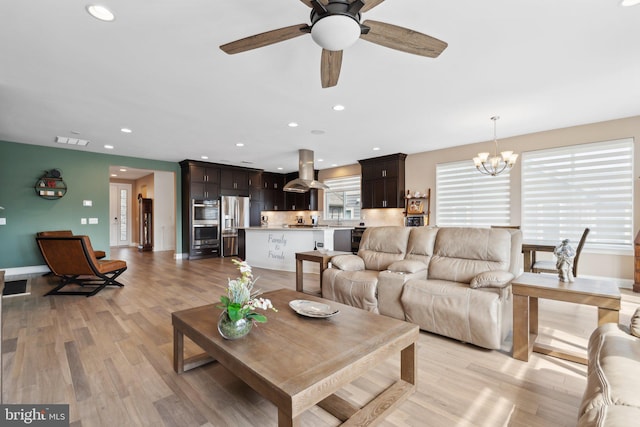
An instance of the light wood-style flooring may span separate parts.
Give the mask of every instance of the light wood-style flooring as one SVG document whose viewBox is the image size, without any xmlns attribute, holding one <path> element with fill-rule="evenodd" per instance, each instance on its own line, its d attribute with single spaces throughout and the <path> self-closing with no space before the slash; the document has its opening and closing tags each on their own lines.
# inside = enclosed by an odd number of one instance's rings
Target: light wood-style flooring
<svg viewBox="0 0 640 427">
<path fill-rule="evenodd" d="M 48 276 L 30 279 L 31 295 L 3 299 L 3 380 L 2 393 L 3 403 L 69 403 L 71 426 L 213 426 L 218 427 L 273 426 L 277 424 L 277 409 L 222 367 L 215 363 L 178 375 L 173 371 L 171 312 L 217 302 L 229 279 L 239 275 L 229 259 L 174 260 L 170 252 L 140 253 L 133 249 L 113 249 L 112 258 L 125 259 L 130 267 L 121 277 L 124 288 L 109 287 L 95 296 L 43 296 L 56 280 Z M 382 422 L 381 426 L 573 426 L 585 384 L 586 367 L 535 353 L 527 363 L 512 359 L 509 351 L 490 351 L 421 331 L 418 343 L 418 390 Z M 540 300 L 540 330 L 547 342 L 573 349 L 585 349 L 587 340 L 597 321 L 596 308 Z M 395 380 L 400 360 L 392 359 L 342 390 L 341 397 L 361 406 Z M 255 269 L 259 287 L 266 291 L 281 288 L 295 289 L 295 273 Z M 303 415 L 302 426 L 337 426 L 340 422 L 316 406 Z M 620 323 L 628 324 L 631 315 L 640 302 L 640 295 L 624 290 Z M 318 274 L 305 274 L 305 288 L 317 286 Z M 186 341 L 187 355 L 200 353 L 193 343 Z M 326 348 L 326 352 L 341 351 L 337 348 Z"/>
</svg>

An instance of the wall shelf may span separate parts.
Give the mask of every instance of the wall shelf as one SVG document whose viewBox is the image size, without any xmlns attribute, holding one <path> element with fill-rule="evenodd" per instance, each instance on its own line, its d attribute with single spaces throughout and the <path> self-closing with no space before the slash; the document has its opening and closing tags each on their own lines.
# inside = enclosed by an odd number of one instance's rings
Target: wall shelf
<svg viewBox="0 0 640 427">
<path fill-rule="evenodd" d="M 66 194 L 67 190 L 66 184 L 62 178 L 58 178 L 48 177 L 48 173 L 38 179 L 34 187 L 36 194 L 42 198 L 50 200 L 60 199 Z"/>
</svg>

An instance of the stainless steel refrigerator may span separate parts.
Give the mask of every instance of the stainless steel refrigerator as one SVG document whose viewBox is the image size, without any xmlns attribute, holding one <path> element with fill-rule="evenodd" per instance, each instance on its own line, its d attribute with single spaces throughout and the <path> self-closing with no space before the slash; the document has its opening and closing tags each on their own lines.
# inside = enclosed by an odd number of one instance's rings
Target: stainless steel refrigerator
<svg viewBox="0 0 640 427">
<path fill-rule="evenodd" d="M 238 228 L 249 227 L 250 221 L 250 201 L 249 197 L 226 196 L 222 196 L 220 202 L 220 220 L 222 242 L 221 243 L 221 256 L 225 257 L 238 255 Z"/>
</svg>

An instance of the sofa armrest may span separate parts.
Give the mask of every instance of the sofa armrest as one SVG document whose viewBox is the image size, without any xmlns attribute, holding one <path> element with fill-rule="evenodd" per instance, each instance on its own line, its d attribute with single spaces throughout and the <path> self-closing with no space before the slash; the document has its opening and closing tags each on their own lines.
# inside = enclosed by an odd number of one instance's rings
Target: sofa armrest
<svg viewBox="0 0 640 427">
<path fill-rule="evenodd" d="M 381 314 L 401 320 L 405 320 L 404 308 L 401 302 L 401 298 L 405 283 L 409 280 L 414 279 L 427 279 L 427 268 L 423 270 L 415 273 L 396 272 L 388 270 L 380 272 L 378 279 L 378 287 L 377 291 L 378 301 L 378 309 Z"/>
<path fill-rule="evenodd" d="M 331 258 L 331 263 L 334 268 L 345 271 L 360 271 L 365 270 L 365 265 L 363 259 L 356 255 L 350 254 L 343 255 L 338 255 Z"/>
<path fill-rule="evenodd" d="M 470 285 L 471 289 L 482 288 L 504 288 L 510 285 L 511 281 L 515 278 L 513 274 L 507 271 L 497 270 L 491 271 L 486 271 L 477 275 L 471 280 Z"/>
<path fill-rule="evenodd" d="M 400 260 L 392 263 L 387 269 L 392 272 L 405 273 L 411 273 L 426 272 L 428 268 L 427 264 L 420 261 L 414 260 Z"/>
</svg>

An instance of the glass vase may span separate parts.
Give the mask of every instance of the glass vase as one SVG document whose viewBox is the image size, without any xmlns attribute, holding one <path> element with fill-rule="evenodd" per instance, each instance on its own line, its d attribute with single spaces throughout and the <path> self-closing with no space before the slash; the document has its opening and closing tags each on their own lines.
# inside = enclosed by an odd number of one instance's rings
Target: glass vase
<svg viewBox="0 0 640 427">
<path fill-rule="evenodd" d="M 233 340 L 241 338 L 248 334 L 251 330 L 253 322 L 249 319 L 243 318 L 237 321 L 231 321 L 226 310 L 221 313 L 221 314 L 218 320 L 218 330 L 222 337 L 229 340 Z"/>
</svg>

